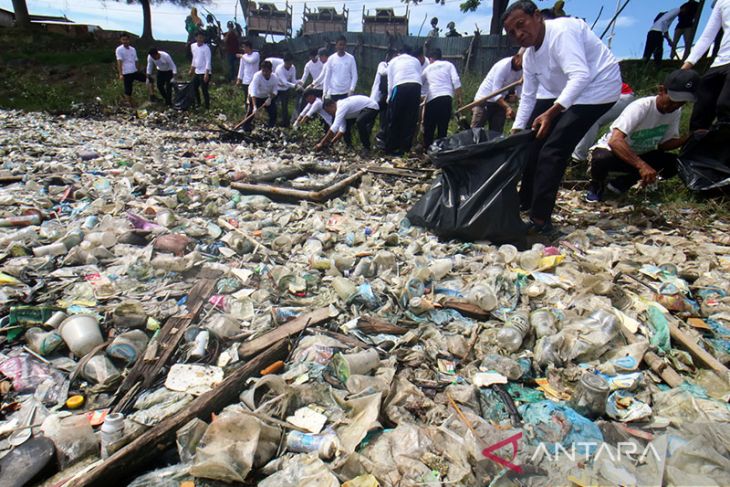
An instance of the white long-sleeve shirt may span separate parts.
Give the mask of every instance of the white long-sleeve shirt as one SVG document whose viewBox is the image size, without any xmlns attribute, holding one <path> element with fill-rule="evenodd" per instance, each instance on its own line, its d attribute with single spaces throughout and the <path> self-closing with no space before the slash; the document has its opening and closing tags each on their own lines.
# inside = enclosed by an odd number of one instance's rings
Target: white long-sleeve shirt
<svg viewBox="0 0 730 487">
<path fill-rule="evenodd" d="M 275 69 L 274 74 L 279 78 L 279 82 L 278 91 L 285 91 L 296 86 L 297 81 L 296 74 L 296 68 L 293 64 L 288 70 L 283 63 Z"/>
<path fill-rule="evenodd" d="M 276 75 L 272 73 L 269 79 L 266 79 L 261 71 L 258 71 L 253 77 L 249 87 L 249 95 L 255 98 L 267 98 L 276 96 L 278 93 L 279 79 Z"/>
<path fill-rule="evenodd" d="M 126 75 L 137 71 L 137 64 L 138 59 L 135 47 L 127 46 L 121 45 L 116 48 L 115 52 L 115 56 L 117 60 L 122 62 L 122 74 Z"/>
<path fill-rule="evenodd" d="M 325 98 L 335 95 L 339 95 L 348 94 L 354 92 L 357 84 L 358 78 L 357 68 L 355 59 L 350 53 L 344 53 L 342 56 L 335 54 L 329 57 L 324 73 L 323 88 Z"/>
<path fill-rule="evenodd" d="M 324 80 L 326 76 L 328 69 L 327 64 L 324 64 L 320 73 L 318 77 L 313 80 L 311 84 L 312 89 L 323 89 L 324 84 Z"/>
<path fill-rule="evenodd" d="M 242 81 L 240 82 L 245 85 L 250 84 L 255 73 L 259 70 L 260 56 L 259 52 L 255 51 L 249 54 L 243 54 L 240 60 L 239 69 L 237 78 Z"/>
<path fill-rule="evenodd" d="M 199 45 L 195 43 L 191 45 L 192 59 L 191 65 L 194 69 L 196 74 L 210 74 L 212 71 L 212 57 L 210 47 L 206 44 Z"/>
<path fill-rule="evenodd" d="M 461 81 L 454 65 L 448 61 L 438 60 L 430 64 L 423 70 L 422 77 L 423 82 L 422 95 L 426 97 L 426 101 L 429 102 L 436 98 L 443 96 L 449 96 L 453 97 L 455 90 L 461 88 Z"/>
<path fill-rule="evenodd" d="M 567 110 L 575 104 L 584 105 L 615 103 L 620 96 L 622 81 L 618 62 L 610 51 L 583 20 L 574 18 L 559 18 L 545 22 L 545 37 L 539 50 L 534 47 L 527 48 L 523 57 L 523 70 L 524 82 L 521 101 L 513 128 L 521 129 L 525 128 L 535 106 L 539 86 L 544 86 L 544 92 L 559 93 L 556 102 Z"/>
<path fill-rule="evenodd" d="M 388 79 L 388 101 L 393 95 L 394 89 L 399 85 L 407 83 L 416 83 L 422 86 L 422 66 L 418 59 L 408 54 L 402 54 L 393 58 L 388 65 L 387 73 Z"/>
<path fill-rule="evenodd" d="M 275 72 L 278 67 L 284 64 L 284 62 L 283 58 L 273 57 L 268 57 L 263 61 L 267 61 L 271 62 L 272 66 L 272 72 Z"/>
<path fill-rule="evenodd" d="M 387 74 L 388 62 L 383 61 L 378 64 L 375 75 L 373 85 L 372 85 L 370 98 L 377 103 L 380 103 L 381 98 L 387 94 L 381 93 L 380 84 L 384 76 L 387 80 Z"/>
<path fill-rule="evenodd" d="M 673 21 L 678 17 L 680 13 L 680 9 L 676 8 L 665 13 L 659 18 L 654 22 L 650 30 L 659 32 L 664 33 L 668 32 Z"/>
<path fill-rule="evenodd" d="M 692 50 L 687 60 L 694 65 L 704 56 L 714 41 L 721 28 L 725 33 L 723 36 L 718 54 L 711 67 L 725 66 L 724 65 L 730 64 L 730 0 L 718 0 L 713 9 L 707 24 L 702 35 Z"/>
<path fill-rule="evenodd" d="M 303 72 L 301 79 L 299 81 L 302 85 L 306 84 L 308 78 L 310 75 L 313 81 L 317 79 L 320 75 L 325 65 L 320 61 L 319 57 L 313 61 L 311 60 L 306 63 Z"/>
<path fill-rule="evenodd" d="M 347 119 L 354 119 L 365 109 L 379 110 L 379 105 L 367 96 L 361 95 L 354 95 L 347 98 L 337 101 L 337 109 L 330 130 L 334 133 L 339 132 L 346 133 Z"/>
<path fill-rule="evenodd" d="M 319 115 L 325 122 L 329 127 L 332 123 L 333 117 L 323 109 L 323 102 L 321 98 L 316 98 L 314 102 L 306 105 L 303 110 L 301 115 L 310 118 L 314 117 L 315 115 Z"/>
<path fill-rule="evenodd" d="M 474 98 L 475 101 L 480 99 L 519 80 L 522 75 L 522 70 L 516 71 L 512 70 L 512 56 L 501 60 L 494 64 L 479 87 Z M 505 96 L 507 94 L 502 94 L 489 99 L 488 101 L 494 103 Z"/>
<path fill-rule="evenodd" d="M 147 63 L 146 74 L 149 75 L 153 74 L 154 66 L 156 66 L 158 71 L 172 71 L 173 74 L 177 74 L 177 68 L 171 56 L 167 52 L 159 51 L 160 58 L 156 60 L 152 56 L 148 55 L 147 59 Z"/>
</svg>

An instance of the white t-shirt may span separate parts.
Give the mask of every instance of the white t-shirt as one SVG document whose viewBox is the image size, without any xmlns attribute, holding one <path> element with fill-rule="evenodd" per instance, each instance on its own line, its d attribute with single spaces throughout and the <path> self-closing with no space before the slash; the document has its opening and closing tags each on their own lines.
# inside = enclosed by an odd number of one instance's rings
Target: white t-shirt
<svg viewBox="0 0 730 487">
<path fill-rule="evenodd" d="M 279 91 L 285 91 L 296 86 L 297 79 L 296 78 L 296 68 L 293 64 L 288 70 L 283 63 L 275 69 L 274 73 L 279 79 Z"/>
<path fill-rule="evenodd" d="M 136 62 L 138 61 L 136 50 L 135 48 L 130 46 L 125 48 L 125 45 L 121 45 L 116 48 L 116 59 L 122 62 L 122 73 L 124 75 L 136 72 L 137 70 Z"/>
<path fill-rule="evenodd" d="M 255 98 L 265 98 L 272 97 L 278 94 L 279 79 L 273 72 L 268 80 L 264 77 L 263 73 L 260 71 L 254 75 L 249 87 L 249 95 Z"/>
<path fill-rule="evenodd" d="M 315 116 L 315 115 L 319 115 L 325 122 L 329 126 L 331 125 L 333 120 L 332 116 L 323 109 L 323 102 L 321 98 L 316 98 L 314 102 L 306 105 L 302 112 L 302 115 L 311 118 Z"/>
<path fill-rule="evenodd" d="M 654 22 L 650 30 L 654 31 L 658 31 L 664 33 L 668 32 L 671 25 L 675 18 L 677 18 L 680 12 L 680 8 L 676 8 L 667 12 Z"/>
<path fill-rule="evenodd" d="M 177 69 L 175 64 L 173 60 L 169 54 L 163 51 L 159 51 L 160 59 L 155 60 L 152 56 L 148 55 L 147 60 L 147 64 L 146 73 L 150 76 L 153 72 L 153 67 L 156 66 L 158 71 L 172 71 L 173 74 L 177 74 Z"/>
<path fill-rule="evenodd" d="M 422 77 L 423 82 L 422 95 L 426 96 L 426 101 L 429 102 L 438 97 L 445 96 L 449 96 L 453 97 L 455 90 L 461 88 L 461 81 L 454 65 L 448 61 L 438 60 L 429 65 L 423 70 Z"/>
<path fill-rule="evenodd" d="M 722 28 L 725 33 L 730 33 L 730 0 L 718 0 L 712 10 L 710 17 L 701 37 L 695 45 L 687 61 L 694 65 L 705 55 L 711 45 L 713 44 L 718 33 Z M 730 64 L 730 35 L 723 35 L 720 47 L 718 54 L 711 67 L 725 66 L 724 65 Z"/>
<path fill-rule="evenodd" d="M 306 63 L 304 68 L 302 78 L 298 81 L 302 84 L 305 84 L 310 75 L 313 81 L 319 77 L 322 72 L 324 65 L 319 59 L 319 57 L 314 61 L 311 60 Z"/>
<path fill-rule="evenodd" d="M 195 74 L 203 74 L 212 72 L 212 57 L 210 47 L 206 44 L 199 45 L 196 43 L 191 44 L 192 60 L 191 65 L 194 69 Z"/>
<path fill-rule="evenodd" d="M 494 64 L 479 87 L 474 99 L 475 101 L 483 98 L 486 96 L 519 80 L 522 75 L 522 70 L 515 72 L 512 68 L 512 56 L 501 60 Z M 507 94 L 503 94 L 489 99 L 488 102 L 496 102 Z"/>
<path fill-rule="evenodd" d="M 386 93 L 381 93 L 380 87 L 381 79 L 385 76 L 387 79 L 387 74 L 388 62 L 383 61 L 379 63 L 376 72 L 371 90 L 370 98 L 379 104 L 381 99 Z"/>
<path fill-rule="evenodd" d="M 258 51 L 254 51 L 249 54 L 243 54 L 240 60 L 238 75 L 238 77 L 242 84 L 246 85 L 250 84 L 254 75 L 259 69 L 260 55 Z"/>
<path fill-rule="evenodd" d="M 609 149 L 609 141 L 614 128 L 626 134 L 626 140 L 634 152 L 639 155 L 655 150 L 659 144 L 679 137 L 681 114 L 681 109 L 671 113 L 664 114 L 658 111 L 656 104 L 656 95 L 636 100 L 625 108 L 621 115 L 611 124 L 609 132 L 601 138 L 595 147 Z"/>
<path fill-rule="evenodd" d="M 341 95 L 350 93 L 355 91 L 358 79 L 357 67 L 355 59 L 350 53 L 345 53 L 341 56 L 336 53 L 328 58 L 324 75 L 323 89 L 325 98 L 334 95 Z"/>
<path fill-rule="evenodd" d="M 346 120 L 357 118 L 361 111 L 368 108 L 375 110 L 379 110 L 379 105 L 370 98 L 363 95 L 354 95 L 347 98 L 337 101 L 337 109 L 330 130 L 333 132 L 346 132 Z"/>
<path fill-rule="evenodd" d="M 545 38 L 539 50 L 532 47 L 527 48 L 523 57 L 523 71 L 524 83 L 522 93 L 522 98 L 514 125 L 517 130 L 525 128 L 535 106 L 539 85 L 545 86 L 543 92 L 560 94 L 555 102 L 567 109 L 575 104 L 588 105 L 615 103 L 620 96 L 622 81 L 618 62 L 610 51 L 583 20 L 574 18 L 559 18 L 545 22 Z"/>
<path fill-rule="evenodd" d="M 392 97 L 394 88 L 399 85 L 407 83 L 416 83 L 422 86 L 422 71 L 421 64 L 417 58 L 407 54 L 402 54 L 393 58 L 388 65 L 387 71 L 388 81 L 388 101 Z"/>
</svg>

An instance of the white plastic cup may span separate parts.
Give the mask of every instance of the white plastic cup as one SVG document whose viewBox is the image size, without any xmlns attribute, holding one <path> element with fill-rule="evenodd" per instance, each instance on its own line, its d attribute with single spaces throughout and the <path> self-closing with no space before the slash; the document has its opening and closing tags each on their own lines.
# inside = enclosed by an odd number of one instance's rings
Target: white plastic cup
<svg viewBox="0 0 730 487">
<path fill-rule="evenodd" d="M 115 235 L 112 232 L 107 231 L 103 232 L 95 232 L 87 234 L 84 241 L 89 242 L 93 247 L 99 247 L 110 248 L 115 245 L 117 240 Z"/>
<path fill-rule="evenodd" d="M 79 314 L 68 317 L 60 324 L 58 329 L 64 341 L 73 354 L 78 357 L 83 357 L 93 349 L 104 342 L 96 316 L 85 314 Z"/>
</svg>

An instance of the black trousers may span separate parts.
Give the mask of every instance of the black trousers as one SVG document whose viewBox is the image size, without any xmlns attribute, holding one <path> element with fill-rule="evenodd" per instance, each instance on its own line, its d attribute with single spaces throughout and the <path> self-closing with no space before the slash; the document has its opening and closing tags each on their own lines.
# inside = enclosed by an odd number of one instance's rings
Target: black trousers
<svg viewBox="0 0 730 487">
<path fill-rule="evenodd" d="M 498 103 L 488 102 L 485 108 L 486 114 L 486 123 L 488 126 L 490 132 L 498 132 L 499 134 L 503 134 L 506 121 L 506 111 Z"/>
<path fill-rule="evenodd" d="M 273 102 L 267 107 L 265 107 L 269 118 L 268 123 L 268 127 L 273 127 L 276 125 L 277 115 L 277 109 L 275 101 L 271 101 Z M 253 104 L 249 105 L 246 115 L 247 117 L 253 113 L 254 105 L 257 107 L 263 107 L 264 103 L 266 102 L 267 98 L 263 98 L 253 97 Z M 243 127 L 244 131 L 249 132 L 252 130 L 253 123 L 253 119 L 247 122 Z"/>
<path fill-rule="evenodd" d="M 136 71 L 136 72 L 123 75 L 124 93 L 127 96 L 131 96 L 133 91 L 133 85 L 134 81 L 142 82 L 146 82 L 146 74 L 140 71 Z"/>
<path fill-rule="evenodd" d="M 158 71 L 156 83 L 158 90 L 168 106 L 172 105 L 172 90 L 171 81 L 173 77 L 173 73 L 170 69 L 170 71 Z"/>
<path fill-rule="evenodd" d="M 377 140 L 384 144 L 386 140 L 387 134 L 388 115 L 387 106 L 387 100 L 384 96 L 379 102 L 379 130 L 376 136 Z"/>
<path fill-rule="evenodd" d="M 450 96 L 440 96 L 432 100 L 426 104 L 424 114 L 424 149 L 428 149 L 434 141 L 434 133 L 439 139 L 446 137 L 448 132 L 448 127 L 452 112 L 452 104 L 453 98 Z"/>
<path fill-rule="evenodd" d="M 291 94 L 291 90 L 283 90 L 279 91 L 274 101 L 277 106 L 277 112 L 281 113 L 281 120 L 279 124 L 282 127 L 290 127 L 290 121 L 289 102 Z"/>
<path fill-rule="evenodd" d="M 645 48 L 643 57 L 644 61 L 649 61 L 653 55 L 655 63 L 659 64 L 663 57 L 663 50 L 664 38 L 662 32 L 652 30 L 647 33 Z"/>
<path fill-rule="evenodd" d="M 701 79 L 697 92 L 697 101 L 695 102 L 690 121 L 690 130 L 709 129 L 716 117 L 718 122 L 730 122 L 730 64 L 722 66 L 709 69 Z"/>
<path fill-rule="evenodd" d="M 395 87 L 394 92 L 388 103 L 388 124 L 386 144 L 386 152 L 392 154 L 397 154 L 401 155 L 409 151 L 412 147 L 414 135 L 416 131 L 418 123 L 420 103 L 421 85 L 417 83 L 405 83 Z"/>
<path fill-rule="evenodd" d="M 591 186 L 594 191 L 600 191 L 608 177 L 609 173 L 620 173 L 610 183 L 621 191 L 626 191 L 640 180 L 639 170 L 617 157 L 611 150 L 600 148 L 592 150 L 591 157 Z M 677 174 L 677 155 L 659 150 L 655 150 L 639 156 L 643 160 L 659 173 L 665 179 L 670 178 Z"/>
<path fill-rule="evenodd" d="M 366 108 L 360 112 L 356 118 L 347 120 L 347 124 L 346 128 L 345 137 L 351 133 L 353 126 L 357 126 L 358 133 L 361 143 L 365 149 L 370 150 L 371 148 L 371 144 L 370 137 L 379 111 L 374 109 Z"/>
<path fill-rule="evenodd" d="M 615 104 L 613 103 L 595 105 L 575 105 L 556 116 L 546 138 L 532 142 L 529 159 L 523 175 L 520 191 L 521 208 L 530 210 L 530 215 L 533 219 L 549 221 L 553 213 L 558 191 L 573 150 L 591 126 Z M 535 119 L 555 103 L 554 99 L 538 99 L 528 124 L 529 128 Z"/>
<path fill-rule="evenodd" d="M 203 74 L 195 74 L 193 80 L 193 84 L 197 102 L 199 106 L 201 102 L 200 95 L 201 87 L 205 104 L 205 108 L 210 108 L 209 84 L 209 80 L 207 83 L 204 78 L 206 76 Z"/>
</svg>

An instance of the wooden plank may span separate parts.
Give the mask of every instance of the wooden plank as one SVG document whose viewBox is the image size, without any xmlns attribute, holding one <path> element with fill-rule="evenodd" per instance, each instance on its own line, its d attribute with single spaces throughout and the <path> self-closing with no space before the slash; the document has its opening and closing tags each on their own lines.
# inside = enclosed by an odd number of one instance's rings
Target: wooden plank
<svg viewBox="0 0 730 487">
<path fill-rule="evenodd" d="M 212 413 L 218 412 L 226 406 L 237 401 L 243 383 L 271 363 L 284 357 L 287 349 L 287 342 L 283 340 L 273 344 L 260 354 L 235 371 L 214 389 L 198 397 L 184 409 L 177 414 L 163 421 L 111 456 L 95 468 L 67 484 L 71 487 L 81 487 L 101 485 L 123 485 L 122 481 L 135 476 L 143 468 L 175 443 L 177 430 L 196 417 L 209 422 Z"/>
<path fill-rule="evenodd" d="M 327 321 L 334 317 L 329 307 L 320 308 L 310 313 L 298 317 L 289 322 L 282 325 L 267 333 L 242 344 L 238 350 L 239 356 L 243 358 L 252 356 L 282 340 L 300 332 L 310 325 L 314 326 Z"/>
<path fill-rule="evenodd" d="M 215 287 L 220 272 L 203 270 L 198 275 L 199 280 L 192 288 L 188 296 L 188 314 L 170 317 L 160 331 L 157 342 L 159 356 L 157 360 L 151 362 L 139 359 L 120 386 L 116 393 L 115 403 L 119 401 L 134 384 L 141 380 L 146 388 L 156 379 L 159 372 L 176 349 L 186 330 L 199 314 Z"/>
<path fill-rule="evenodd" d="M 643 361 L 668 384 L 672 388 L 677 387 L 683 383 L 684 381 L 680 375 L 669 365 L 657 355 L 648 349 L 643 356 Z M 628 342 L 632 344 L 639 342 L 639 339 L 627 328 L 623 324 L 619 323 L 620 330 Z"/>
<path fill-rule="evenodd" d="M 669 326 L 671 337 L 689 351 L 691 355 L 715 372 L 717 375 L 727 383 L 730 384 L 730 370 L 709 353 L 698 345 L 693 338 L 686 334 L 673 322 L 669 320 Z"/>
</svg>

